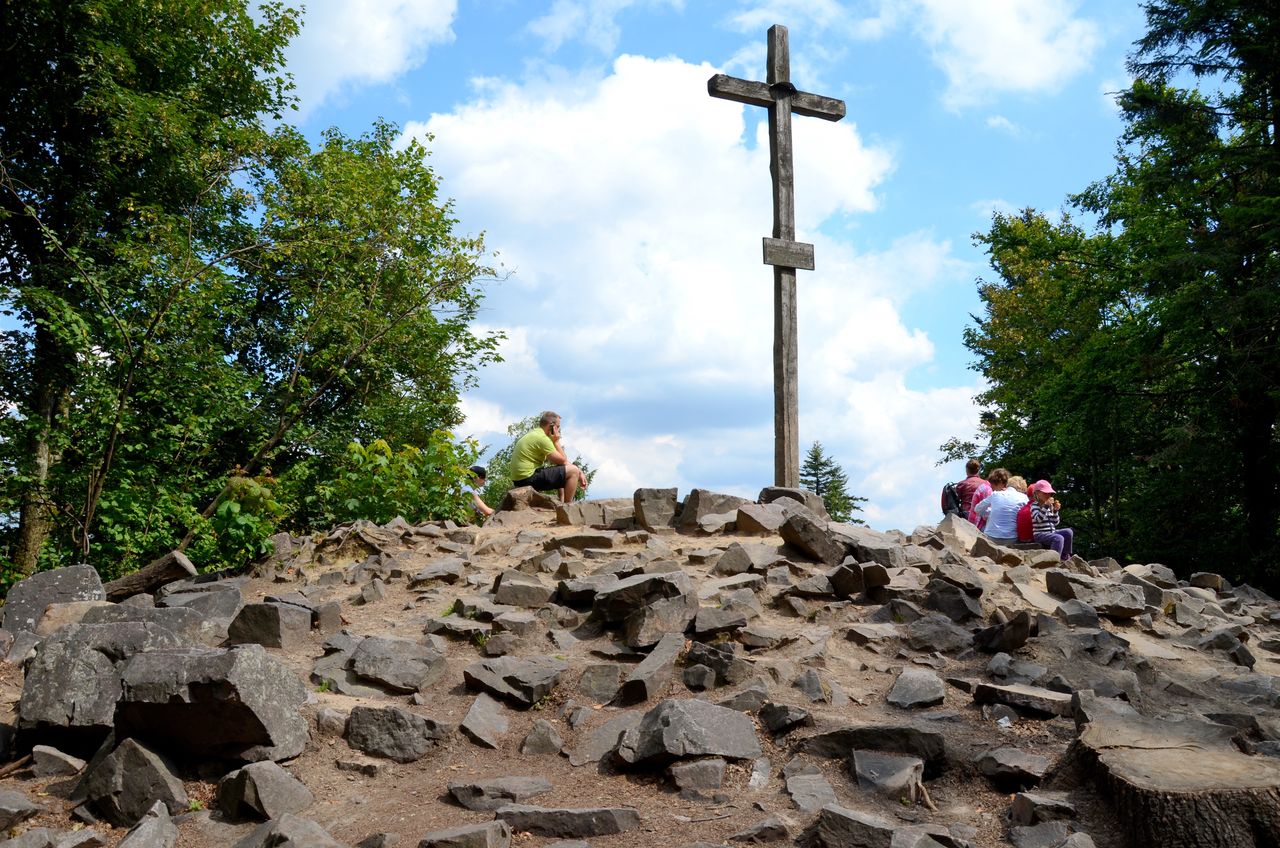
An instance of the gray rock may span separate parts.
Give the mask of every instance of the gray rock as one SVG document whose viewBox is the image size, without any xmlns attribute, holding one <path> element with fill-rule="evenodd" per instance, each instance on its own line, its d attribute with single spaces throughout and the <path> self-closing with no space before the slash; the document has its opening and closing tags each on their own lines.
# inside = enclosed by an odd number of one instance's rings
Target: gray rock
<svg viewBox="0 0 1280 848">
<path fill-rule="evenodd" d="M 685 662 L 691 664 L 701 664 L 713 670 L 716 676 L 715 685 L 735 685 L 748 679 L 752 676 L 754 669 L 752 661 L 737 657 L 736 646 L 732 643 L 722 643 L 718 645 L 710 645 L 700 642 L 692 642 L 685 653 Z"/>
<path fill-rule="evenodd" d="M 759 503 L 765 505 L 777 503 L 787 504 L 794 500 L 793 508 L 797 504 L 811 513 L 817 518 L 824 521 L 829 520 L 824 501 L 820 496 L 813 492 L 805 489 L 791 487 L 769 486 L 762 489 L 757 499 Z"/>
<path fill-rule="evenodd" d="M 520 748 L 520 753 L 527 755 L 535 755 L 560 753 L 564 747 L 563 740 L 551 723 L 543 719 L 536 719 L 522 742 Z"/>
<path fill-rule="evenodd" d="M 449 739 L 453 732 L 452 727 L 397 707 L 376 708 L 357 706 L 352 709 L 347 726 L 347 741 L 350 746 L 365 753 L 404 763 L 416 761 Z"/>
<path fill-rule="evenodd" d="M 761 753 L 753 722 L 744 714 L 696 700 L 667 699 L 647 712 L 635 729 L 626 732 L 619 743 L 618 752 L 621 759 L 630 764 L 660 763 L 684 757 L 715 756 L 738 759 L 758 757 Z"/>
<path fill-rule="evenodd" d="M 100 577 L 93 567 L 86 565 L 76 565 L 37 573 L 18 582 L 9 588 L 3 605 L 0 609 L 0 627 L 12 633 L 24 631 L 33 632 L 49 604 L 85 601 L 103 601 L 106 597 Z"/>
<path fill-rule="evenodd" d="M 505 822 L 514 831 L 527 832 L 539 836 L 562 837 L 586 837 L 618 834 L 639 827 L 641 820 L 636 809 L 626 807 L 573 809 L 561 808 L 547 808 L 517 804 L 512 804 L 498 809 L 495 814 L 498 820 Z"/>
<path fill-rule="evenodd" d="M 400 837 L 397 833 L 381 832 L 369 836 L 357 843 L 356 848 L 394 848 L 400 844 Z"/>
<path fill-rule="evenodd" d="M 178 828 L 170 818 L 169 811 L 163 802 L 157 801 L 123 838 L 118 844 L 118 848 L 173 848 L 177 845 L 179 834 Z"/>
<path fill-rule="evenodd" d="M 727 763 L 723 758 L 715 757 L 675 763 L 669 767 L 668 773 L 675 786 L 680 789 L 716 789 L 721 787 Z"/>
<path fill-rule="evenodd" d="M 85 761 L 48 746 L 40 745 L 34 745 L 31 752 L 33 773 L 38 777 L 48 777 L 69 776 L 77 774 L 85 768 Z"/>
<path fill-rule="evenodd" d="M 158 608 L 126 604 L 112 604 L 89 609 L 81 620 L 81 624 L 119 624 L 125 622 L 137 622 L 157 625 L 172 632 L 185 642 L 194 643 L 210 643 L 211 637 L 207 620 L 197 610 L 185 607 Z"/>
<path fill-rule="evenodd" d="M 622 667 L 616 664 L 595 664 L 587 666 L 578 679 L 577 688 L 582 695 L 595 703 L 607 703 L 613 699 L 621 685 L 622 673 Z"/>
<path fill-rule="evenodd" d="M 1073 714 L 1072 701 L 1072 694 L 1054 691 L 1037 687 L 1016 684 L 1003 686 L 985 683 L 980 683 L 974 690 L 974 702 L 978 704 L 989 704 L 1002 703 L 1032 714 L 1052 716 L 1069 716 Z"/>
<path fill-rule="evenodd" d="M 974 636 L 974 646 L 977 650 L 989 653 L 1005 652 L 1010 653 L 1022 647 L 1030 637 L 1032 628 L 1031 616 L 1027 610 L 1019 610 L 1012 618 L 1005 622 L 978 631 Z"/>
<path fill-rule="evenodd" d="M 676 515 L 677 505 L 677 490 L 673 488 L 662 489 L 652 488 L 641 488 L 636 490 L 633 497 L 634 517 L 635 523 L 640 527 L 651 532 L 671 526 Z"/>
<path fill-rule="evenodd" d="M 721 634 L 731 633 L 747 625 L 747 618 L 742 612 L 717 608 L 701 608 L 697 612 L 694 622 L 694 633 L 701 639 L 711 638 Z"/>
<path fill-rule="evenodd" d="M 1016 826 L 1027 826 L 1049 821 L 1075 819 L 1076 810 L 1063 793 L 1042 793 L 1020 792 L 1015 794 L 1009 810 L 1010 822 Z"/>
<path fill-rule="evenodd" d="M 460 826 L 436 831 L 426 834 L 418 844 L 418 848 L 509 848 L 512 834 L 511 828 L 504 821 L 492 821 L 481 824 Z"/>
<path fill-rule="evenodd" d="M 920 758 L 924 763 L 926 777 L 933 778 L 947 768 L 945 738 L 941 732 L 911 725 L 865 724 L 847 726 L 804 737 L 793 742 L 798 753 L 807 753 L 829 758 L 844 759 L 853 749 L 907 754 Z"/>
<path fill-rule="evenodd" d="M 639 726 L 644 714 L 638 711 L 625 711 L 615 716 L 600 726 L 580 736 L 578 744 L 569 754 L 570 765 L 579 766 L 600 760 L 608 754 L 616 750 L 623 735 Z"/>
<path fill-rule="evenodd" d="M 787 518 L 783 506 L 776 504 L 744 504 L 738 508 L 735 519 L 735 523 L 739 533 L 750 534 L 775 534 Z"/>
<path fill-rule="evenodd" d="M 451 781 L 448 785 L 449 792 L 458 803 L 469 810 L 482 811 L 495 811 L 504 806 L 514 803 L 522 803 L 530 798 L 550 792 L 552 788 L 551 782 L 544 777 L 536 776 L 510 776 L 477 781 Z"/>
<path fill-rule="evenodd" d="M 902 630 L 904 640 L 908 646 L 919 651 L 937 651 L 943 653 L 952 653 L 970 647 L 972 642 L 972 633 L 955 625 L 948 617 L 937 613 L 931 613 L 907 624 Z"/>
<path fill-rule="evenodd" d="M 461 732 L 482 748 L 497 749 L 502 738 L 507 732 L 509 724 L 500 704 L 486 693 L 481 693 L 474 700 L 460 726 Z"/>
<path fill-rule="evenodd" d="M 656 601 L 683 596 L 694 597 L 694 614 L 697 608 L 696 597 L 690 577 L 682 571 L 635 574 L 599 588 L 594 597 L 592 607 L 596 617 L 605 622 L 625 621 L 637 610 Z"/>
<path fill-rule="evenodd" d="M 790 514 L 778 532 L 786 542 L 813 559 L 831 566 L 841 564 L 848 552 L 847 546 L 828 532 L 826 522 L 818 519 L 804 511 L 797 511 Z"/>
<path fill-rule="evenodd" d="M 462 579 L 465 573 L 466 562 L 459 557 L 446 557 L 431 563 L 410 577 L 408 587 L 412 591 L 437 581 L 451 585 L 455 584 Z"/>
<path fill-rule="evenodd" d="M 774 735 L 784 734 L 802 726 L 813 726 L 814 718 L 810 712 L 802 708 L 789 705 L 770 703 L 765 703 L 759 710 L 758 717 L 763 727 L 769 732 Z"/>
<path fill-rule="evenodd" d="M 749 712 L 753 713 L 760 709 L 767 701 L 769 697 L 768 685 L 762 678 L 756 678 L 741 691 L 717 703 L 718 706 L 741 712 Z"/>
<path fill-rule="evenodd" d="M 537 608 L 549 603 L 556 591 L 555 587 L 545 585 L 536 576 L 513 570 L 506 570 L 499 575 L 494 584 L 494 601 L 499 604 L 528 608 Z"/>
<path fill-rule="evenodd" d="M 503 657 L 481 661 L 467 666 L 463 671 L 464 680 L 468 688 L 474 691 L 486 691 L 521 707 L 530 707 L 538 703 L 554 689 L 568 668 L 568 663 L 549 657 L 540 656 L 522 659 Z"/>
<path fill-rule="evenodd" d="M 391 637 L 371 636 L 362 640 L 351 655 L 350 670 L 360 677 L 372 681 L 393 692 L 404 693 L 421 692 L 441 677 L 446 667 L 446 657 L 429 644 L 420 644 L 411 640 Z"/>
<path fill-rule="evenodd" d="M 751 826 L 728 837 L 729 841 L 757 844 L 789 840 L 791 835 L 786 823 L 776 816 L 771 816 Z"/>
<path fill-rule="evenodd" d="M 0 789 L 0 832 L 8 831 L 12 827 L 44 811 L 45 807 L 32 801 L 19 791 L 6 789 Z"/>
<path fill-rule="evenodd" d="M 1061 603 L 1053 615 L 1069 626 L 1085 628 L 1097 628 L 1099 624 L 1099 617 L 1097 611 L 1091 606 L 1083 601 L 1076 599 L 1072 599 Z"/>
<path fill-rule="evenodd" d="M 232 819 L 253 818 L 267 820 L 277 818 L 286 813 L 299 813 L 315 803 L 315 797 L 303 783 L 275 762 L 267 761 L 251 764 L 228 774 L 219 781 L 217 800 L 219 808 Z"/>
<path fill-rule="evenodd" d="M 894 826 L 889 822 L 874 815 L 866 814 L 834 804 L 829 804 L 821 809 L 817 818 L 807 833 L 810 843 L 818 848 L 889 848 L 893 836 Z"/>
<path fill-rule="evenodd" d="M 924 669 L 907 668 L 900 674 L 887 697 L 888 703 L 904 709 L 920 709 L 939 705 L 944 701 L 945 685 L 935 672 Z"/>
<path fill-rule="evenodd" d="M 944 580 L 936 579 L 929 581 L 926 607 L 940 612 L 956 623 L 964 623 L 981 617 L 983 613 L 980 603 L 958 586 Z"/>
<path fill-rule="evenodd" d="M 684 633 L 693 621 L 698 609 L 698 598 L 692 592 L 669 598 L 659 598 L 638 608 L 625 619 L 624 641 L 630 648 L 648 648 L 656 644 L 665 636 L 672 633 Z"/>
<path fill-rule="evenodd" d="M 710 490 L 694 488 L 687 496 L 680 511 L 679 526 L 686 531 L 698 529 L 700 521 L 710 516 L 728 513 L 736 514 L 737 509 L 751 502 L 746 498 L 714 492 Z"/>
<path fill-rule="evenodd" d="M 285 814 L 278 818 L 264 823 L 234 844 L 233 848 L 346 848 L 344 844 L 338 842 L 322 827 L 314 821 L 291 814 Z"/>
<path fill-rule="evenodd" d="M 245 604 L 232 621 L 228 629 L 227 644 L 257 644 L 266 647 L 278 648 L 290 653 L 303 651 L 308 647 L 311 624 L 311 615 L 309 611 L 291 604 L 271 603 Z"/>
<path fill-rule="evenodd" d="M 896 800 L 907 799 L 914 803 L 916 787 L 923 781 L 924 762 L 917 757 L 886 753 L 877 751 L 853 750 L 849 760 L 849 770 L 859 787 Z"/>
<path fill-rule="evenodd" d="M 684 635 L 677 633 L 664 636 L 644 660 L 629 674 L 618 691 L 617 700 L 625 704 L 639 703 L 665 694 L 674 676 L 676 660 L 684 650 Z"/>
<path fill-rule="evenodd" d="M 174 774 L 173 766 L 167 759 L 145 747 L 136 740 L 127 738 L 105 757 L 90 765 L 77 790 L 93 813 L 117 826 L 129 827 L 141 820 L 158 800 L 172 813 L 184 811 L 189 801 L 182 783 Z"/>
<path fill-rule="evenodd" d="M 821 772 L 815 769 L 814 771 L 792 774 L 785 777 L 787 793 L 797 808 L 807 813 L 816 811 L 829 804 L 836 804 L 837 798 L 831 784 Z"/>
<path fill-rule="evenodd" d="M 1024 788 L 1038 785 L 1051 764 L 1047 758 L 1007 747 L 986 751 L 975 758 L 974 763 L 980 773 L 987 777 L 999 788 L 1006 791 L 1012 788 Z"/>
<path fill-rule="evenodd" d="M 1031 826 L 1017 826 L 1010 829 L 1010 839 L 1017 848 L 1062 848 L 1070 835 L 1070 829 L 1064 821 L 1049 821 Z"/>
<path fill-rule="evenodd" d="M 184 756 L 252 761 L 289 759 L 301 753 L 308 738 L 307 722 L 299 710 L 308 697 L 304 686 L 293 671 L 256 644 L 226 650 L 216 649 L 161 650 L 138 654 L 127 661 L 121 671 L 121 696 L 115 712 L 116 734 L 152 741 L 160 749 L 184 751 Z"/>
</svg>

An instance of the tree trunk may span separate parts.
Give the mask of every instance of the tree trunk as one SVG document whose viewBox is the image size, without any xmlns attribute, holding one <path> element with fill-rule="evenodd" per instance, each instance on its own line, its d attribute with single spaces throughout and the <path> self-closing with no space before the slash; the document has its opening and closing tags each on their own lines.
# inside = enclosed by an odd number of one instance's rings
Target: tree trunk
<svg viewBox="0 0 1280 848">
<path fill-rule="evenodd" d="M 1088 724 L 1046 781 L 1051 788 L 1093 787 L 1111 806 L 1116 821 L 1135 848 L 1277 848 L 1280 844 L 1280 760 L 1243 754 L 1232 745 L 1233 728 L 1196 721 L 1164 721 L 1138 716 L 1104 717 Z"/>
<path fill-rule="evenodd" d="M 13 564 L 21 576 L 27 576 L 35 571 L 42 547 L 53 527 L 55 508 L 48 498 L 47 485 L 50 473 L 61 459 L 61 449 L 56 447 L 55 429 L 67 417 L 70 393 L 64 388 L 65 382 L 57 377 L 64 373 L 63 363 L 58 360 L 58 346 L 47 332 L 37 328 L 35 343 L 36 350 L 35 363 L 36 387 L 31 412 L 36 423 L 30 438 L 31 478 L 21 498 L 18 536 Z"/>
</svg>

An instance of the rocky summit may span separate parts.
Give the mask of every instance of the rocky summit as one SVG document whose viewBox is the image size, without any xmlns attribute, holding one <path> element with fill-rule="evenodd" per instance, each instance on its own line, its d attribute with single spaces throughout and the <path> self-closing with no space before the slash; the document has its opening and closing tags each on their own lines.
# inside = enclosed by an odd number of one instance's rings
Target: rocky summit
<svg viewBox="0 0 1280 848">
<path fill-rule="evenodd" d="M 360 522 L 307 538 L 278 537 L 275 554 L 242 574 L 194 574 L 191 568 L 155 570 L 162 578 L 103 584 L 83 565 L 39 574 L 10 589 L 0 632 L 0 835 L 14 848 L 356 846 L 683 848 L 765 843 L 823 848 L 1191 848 L 1273 848 L 1280 843 L 1280 603 L 1247 586 L 1232 586 L 1207 563 L 1186 581 L 1159 564 L 1058 559 L 1035 547 L 1001 548 L 956 517 L 903 534 L 832 523 L 812 493 L 769 487 L 754 502 L 705 490 L 639 489 L 633 498 L 559 505 L 517 489 L 485 526 Z"/>
</svg>

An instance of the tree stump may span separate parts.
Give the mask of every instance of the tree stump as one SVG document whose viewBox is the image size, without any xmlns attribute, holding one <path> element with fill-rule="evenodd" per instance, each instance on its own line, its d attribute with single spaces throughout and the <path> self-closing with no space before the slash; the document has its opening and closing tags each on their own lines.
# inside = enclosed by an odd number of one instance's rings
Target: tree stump
<svg viewBox="0 0 1280 848">
<path fill-rule="evenodd" d="M 1242 754 L 1231 741 L 1236 729 L 1197 721 L 1163 721 L 1140 716 L 1104 716 L 1086 726 L 1049 779 L 1049 784 L 1063 789 L 1086 783 L 1113 807 L 1117 823 L 1137 848 L 1280 848 L 1280 760 Z"/>
</svg>

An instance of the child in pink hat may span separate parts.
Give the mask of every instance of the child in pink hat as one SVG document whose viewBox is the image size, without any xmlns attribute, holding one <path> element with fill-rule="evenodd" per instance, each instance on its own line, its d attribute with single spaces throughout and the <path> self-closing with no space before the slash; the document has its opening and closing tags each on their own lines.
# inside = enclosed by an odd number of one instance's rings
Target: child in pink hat
<svg viewBox="0 0 1280 848">
<path fill-rule="evenodd" d="M 1033 500 L 1030 507 L 1032 520 L 1033 540 L 1057 552 L 1063 561 L 1070 559 L 1073 552 L 1073 529 L 1059 527 L 1061 505 L 1053 496 L 1055 492 L 1049 481 L 1042 479 L 1035 482 L 1030 488 Z"/>
</svg>

